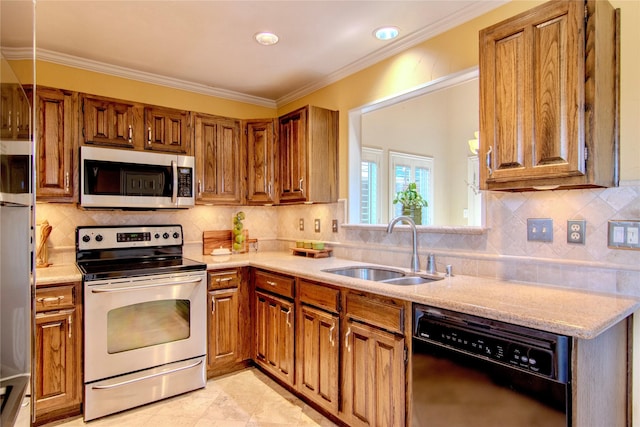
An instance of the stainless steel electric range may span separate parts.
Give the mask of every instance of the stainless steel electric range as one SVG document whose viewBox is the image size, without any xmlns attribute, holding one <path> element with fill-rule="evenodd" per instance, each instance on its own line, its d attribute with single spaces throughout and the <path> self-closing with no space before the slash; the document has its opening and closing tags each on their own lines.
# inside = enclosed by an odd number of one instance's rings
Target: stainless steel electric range
<svg viewBox="0 0 640 427">
<path fill-rule="evenodd" d="M 84 417 L 86 421 L 203 387 L 206 383 L 206 264 L 183 257 L 183 231 L 180 225 L 135 226 L 89 226 L 76 228 L 76 263 L 83 276 L 84 300 L 84 372 L 85 396 Z"/>
</svg>

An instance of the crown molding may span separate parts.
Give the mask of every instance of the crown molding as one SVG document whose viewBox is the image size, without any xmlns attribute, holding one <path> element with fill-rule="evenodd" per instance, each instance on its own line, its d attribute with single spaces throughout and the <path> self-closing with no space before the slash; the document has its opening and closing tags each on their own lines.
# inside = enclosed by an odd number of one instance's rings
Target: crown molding
<svg viewBox="0 0 640 427">
<path fill-rule="evenodd" d="M 301 98 L 364 69 L 404 51 L 442 33 L 492 10 L 508 2 L 508 0 L 487 1 L 475 2 L 463 10 L 449 16 L 435 24 L 425 27 L 363 58 L 348 65 L 324 78 L 300 88 L 276 100 L 277 106 L 282 106 Z"/>
</svg>

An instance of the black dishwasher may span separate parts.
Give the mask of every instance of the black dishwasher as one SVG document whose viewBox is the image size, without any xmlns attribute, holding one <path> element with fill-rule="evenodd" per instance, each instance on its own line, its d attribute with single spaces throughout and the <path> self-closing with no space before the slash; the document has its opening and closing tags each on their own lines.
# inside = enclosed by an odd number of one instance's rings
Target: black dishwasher
<svg viewBox="0 0 640 427">
<path fill-rule="evenodd" d="M 570 363 L 571 341 L 569 337 L 429 306 L 413 304 L 414 321 L 412 366 L 413 426 L 448 427 L 493 427 L 498 426 L 521 427 L 566 427 L 571 425 L 571 410 Z"/>
</svg>

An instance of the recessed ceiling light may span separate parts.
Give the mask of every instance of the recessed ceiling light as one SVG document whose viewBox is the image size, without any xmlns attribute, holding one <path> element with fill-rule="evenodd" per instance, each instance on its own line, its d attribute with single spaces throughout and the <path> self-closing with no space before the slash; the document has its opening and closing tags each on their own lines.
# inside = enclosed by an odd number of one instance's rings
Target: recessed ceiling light
<svg viewBox="0 0 640 427">
<path fill-rule="evenodd" d="M 269 32 L 261 32 L 254 35 L 255 39 L 259 44 L 267 46 L 276 44 L 277 43 L 279 39 L 277 35 L 273 33 Z"/>
<path fill-rule="evenodd" d="M 379 28 L 374 31 L 374 35 L 377 39 L 382 40 L 390 40 L 396 38 L 399 34 L 399 30 L 397 27 L 389 26 L 387 27 L 383 27 Z"/>
</svg>

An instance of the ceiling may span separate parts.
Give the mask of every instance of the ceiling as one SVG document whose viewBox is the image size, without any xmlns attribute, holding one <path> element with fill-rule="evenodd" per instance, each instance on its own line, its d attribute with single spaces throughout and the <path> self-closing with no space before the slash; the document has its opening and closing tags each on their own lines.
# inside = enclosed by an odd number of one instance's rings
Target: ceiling
<svg viewBox="0 0 640 427">
<path fill-rule="evenodd" d="M 134 0 L 88 1 L 36 0 L 36 46 L 39 59 L 72 66 L 268 106 L 280 105 L 347 76 L 503 4 L 506 0 L 349 1 L 345 0 L 303 1 L 172 1 Z M 16 16 L 26 14 L 25 0 L 2 0 L 2 47 L 11 50 L 29 46 L 30 30 L 19 25 Z M 386 42 L 375 39 L 372 34 L 375 28 L 392 24 L 400 29 L 400 37 Z M 261 46 L 253 39 L 254 33 L 270 30 L 280 36 L 280 42 L 272 46 Z"/>
</svg>

